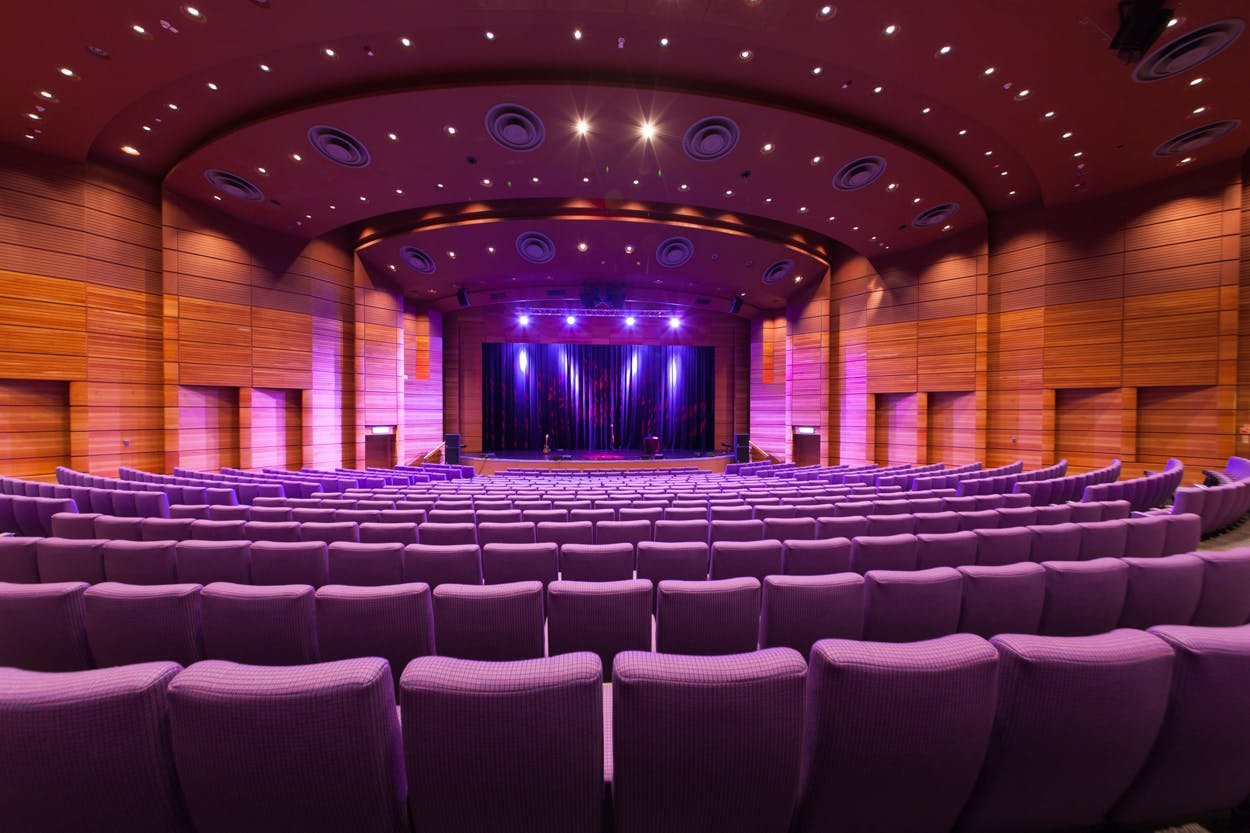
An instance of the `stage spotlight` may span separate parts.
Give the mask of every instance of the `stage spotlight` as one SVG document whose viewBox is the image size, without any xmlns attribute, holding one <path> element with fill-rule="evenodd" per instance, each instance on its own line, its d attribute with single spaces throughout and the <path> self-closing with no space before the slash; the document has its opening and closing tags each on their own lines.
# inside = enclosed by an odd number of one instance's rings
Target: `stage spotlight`
<svg viewBox="0 0 1250 833">
<path fill-rule="evenodd" d="M 530 319 L 528 315 L 521 315 L 518 319 L 518 323 L 522 326 L 528 326 L 530 322 Z"/>
<path fill-rule="evenodd" d="M 669 318 L 669 324 L 671 328 L 676 329 L 680 327 L 681 323 L 680 319 L 675 316 Z"/>
<path fill-rule="evenodd" d="M 627 316 L 625 319 L 625 324 L 631 327 L 636 324 L 636 318 L 633 316 Z"/>
<path fill-rule="evenodd" d="M 569 325 L 574 325 L 577 321 L 576 317 L 572 315 L 568 315 L 566 318 L 566 323 Z"/>
</svg>

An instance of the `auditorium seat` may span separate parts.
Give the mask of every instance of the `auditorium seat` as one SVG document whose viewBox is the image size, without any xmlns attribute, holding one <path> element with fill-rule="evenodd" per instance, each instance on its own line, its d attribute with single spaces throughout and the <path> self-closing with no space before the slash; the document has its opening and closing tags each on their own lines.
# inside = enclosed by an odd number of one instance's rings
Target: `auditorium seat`
<svg viewBox="0 0 1250 833">
<path fill-rule="evenodd" d="M 400 680 L 400 703 L 409 807 L 415 830 L 460 833 L 506 830 L 510 833 L 588 833 L 601 830 L 604 796 L 604 717 L 602 676 L 599 661 L 593 654 L 579 653 L 512 662 L 478 662 L 441 656 L 412 660 Z M 469 725 L 487 745 L 465 742 L 464 728 Z"/>
<path fill-rule="evenodd" d="M 1029 830 L 1046 831 L 1093 826 L 1101 821 L 1140 770 L 1158 735 L 1167 704 L 1174 652 L 1160 638 L 1138 631 L 1121 630 L 1086 637 L 1053 637 L 1017 634 L 996 636 L 990 641 L 999 652 L 997 713 L 981 775 L 955 829 L 961 833 L 997 833 Z"/>
<path fill-rule="evenodd" d="M 261 665 L 297 665 L 316 662 L 318 658 L 316 635 L 313 588 L 308 585 L 251 586 L 219 582 L 204 586 L 201 596 L 205 657 Z"/>
<path fill-rule="evenodd" d="M 84 594 L 86 631 L 95 666 L 104 667 L 156 661 L 172 661 L 187 666 L 204 658 L 201 609 L 201 585 L 167 583 L 159 586 L 138 586 L 110 581 L 92 586 Z"/>
<path fill-rule="evenodd" d="M 1143 629 L 1159 625 L 1187 625 L 1192 622 L 1202 594 L 1204 578 L 1204 561 L 1195 555 L 1180 554 L 1172 556 L 1141 558 L 1126 557 L 1122 561 L 1129 571 L 1124 606 L 1118 623 L 1118 627 Z"/>
<path fill-rule="evenodd" d="M 652 585 L 649 580 L 632 580 L 587 582 L 563 580 L 553 582 L 548 586 L 547 607 L 548 655 L 588 651 L 599 656 L 603 669 L 610 669 L 615 656 L 622 651 L 650 651 L 652 646 Z M 611 682 L 609 670 L 604 681 Z"/>
<path fill-rule="evenodd" d="M 176 569 L 178 582 L 206 585 L 216 582 L 225 582 L 237 584 L 251 584 L 251 543 L 246 541 L 215 541 L 187 540 L 176 542 Z"/>
<path fill-rule="evenodd" d="M 631 544 L 636 549 L 640 542 L 653 540 L 652 525 L 648 520 L 642 519 L 633 520 L 601 521 L 595 524 L 595 544 L 606 544 L 626 542 Z"/>
<path fill-rule="evenodd" d="M 757 646 L 761 588 L 757 578 L 744 577 L 707 581 L 661 580 L 657 587 L 656 632 L 656 650 L 663 653 L 708 655 L 741 653 L 754 650 Z"/>
<path fill-rule="evenodd" d="M 152 585 L 176 583 L 176 541 L 155 541 L 141 542 L 121 540 L 104 542 L 101 552 L 105 579 L 109 582 L 120 582 L 138 585 Z"/>
<path fill-rule="evenodd" d="M 443 584 L 433 590 L 433 606 L 437 654 L 442 656 L 493 661 L 526 659 L 542 657 L 544 653 L 543 622 L 543 584 L 537 580 L 482 586 Z"/>
<path fill-rule="evenodd" d="M 872 570 L 865 575 L 864 596 L 864 638 L 871 641 L 910 642 L 936 638 L 954 633 L 958 628 L 962 590 L 961 573 L 950 567 L 937 567 L 924 570 Z"/>
<path fill-rule="evenodd" d="M 997 651 L 982 639 L 961 634 L 928 641 L 894 645 L 833 639 L 816 642 L 808 669 L 799 803 L 793 828 L 796 833 L 839 830 L 945 833 L 950 830 L 975 785 L 987 751 L 997 703 Z"/>
<path fill-rule="evenodd" d="M 324 661 L 370 656 L 384 657 L 389 663 L 392 679 L 397 681 L 410 660 L 434 653 L 434 633 L 431 589 L 426 584 L 413 582 L 374 587 L 360 586 L 328 585 L 318 588 L 314 595 L 319 656 Z"/>
<path fill-rule="evenodd" d="M 444 583 L 478 585 L 482 584 L 481 556 L 479 547 L 475 544 L 441 545 L 418 543 L 404 548 L 403 563 L 404 582 L 423 582 L 429 584 L 432 589 Z"/>
<path fill-rule="evenodd" d="M 92 667 L 84 617 L 84 594 L 89 585 L 84 582 L 58 582 L 38 584 L 17 584 L 0 582 L 0 667 L 9 666 L 36 671 L 76 671 Z"/>
<path fill-rule="evenodd" d="M 938 511 L 940 512 L 917 513 L 913 515 L 914 521 L 913 529 L 915 535 L 926 534 L 948 534 L 960 531 L 960 515 L 953 511 Z"/>
<path fill-rule="evenodd" d="M 486 522 L 477 524 L 477 543 L 484 549 L 491 544 L 534 544 L 536 540 L 536 531 L 533 523 L 523 521 L 514 523 L 498 523 Z"/>
<path fill-rule="evenodd" d="M 632 652 L 617 655 L 612 688 L 613 814 L 617 833 L 787 833 L 798 793 L 806 668 L 803 659 L 792 649 L 776 648 L 733 656 L 699 657 Z"/>
<path fill-rule="evenodd" d="M 764 578 L 758 640 L 760 648 L 789 647 L 806 657 L 816 641 L 827 638 L 860 639 L 863 633 L 864 609 L 864 578 L 852 571 L 831 575 L 774 575 Z"/>
<path fill-rule="evenodd" d="M 1079 559 L 1081 543 L 1081 529 L 1076 523 L 1063 522 L 1051 524 L 1029 526 L 1033 536 L 1031 551 L 1031 559 L 1039 563 L 1049 561 L 1075 561 Z"/>
<path fill-rule="evenodd" d="M 1250 547 L 1241 547 L 1225 551 L 1207 551 L 1196 553 L 1204 563 L 1204 577 L 1202 593 L 1191 624 L 1201 626 L 1233 626 L 1245 624 L 1250 617 Z M 41 560 L 40 574 L 43 575 Z"/>
<path fill-rule="evenodd" d="M 991 566 L 1016 563 L 1030 560 L 1033 542 L 1033 533 L 1026 527 L 1009 527 L 1007 528 L 978 528 L 974 533 L 977 539 L 977 554 L 975 563 L 984 566 Z"/>
<path fill-rule="evenodd" d="M 321 541 L 311 540 L 299 542 L 284 542 L 256 541 L 251 544 L 251 569 L 252 583 L 256 585 L 282 585 L 305 584 L 318 587 L 328 582 L 328 566 L 327 545 Z"/>
<path fill-rule="evenodd" d="M 813 540 L 793 539 L 783 541 L 782 572 L 788 575 L 820 575 L 850 571 L 851 542 L 844 538 L 818 538 Z"/>
<path fill-rule="evenodd" d="M 100 515 L 93 513 L 57 513 L 51 517 L 51 532 L 53 537 L 58 537 L 76 539 L 88 539 L 95 538 L 94 522 Z"/>
<path fill-rule="evenodd" d="M 428 521 L 419 525 L 417 538 L 418 544 L 444 545 L 451 545 L 478 544 L 477 531 L 476 525 L 472 523 L 441 523 Z"/>
<path fill-rule="evenodd" d="M 866 518 L 867 525 L 866 534 L 870 536 L 881 536 L 905 534 L 913 534 L 915 527 L 915 517 L 910 514 L 868 514 Z"/>
<path fill-rule="evenodd" d="M 714 544 L 720 541 L 748 541 L 763 540 L 764 530 L 764 525 L 763 521 L 752 519 L 730 520 L 717 519 L 710 522 L 709 543 Z"/>
<path fill-rule="evenodd" d="M 588 521 L 543 521 L 537 523 L 535 530 L 535 538 L 538 543 L 550 542 L 555 543 L 561 552 L 566 545 L 574 544 L 589 545 L 594 543 L 594 525 Z"/>
<path fill-rule="evenodd" d="M 250 520 L 250 507 L 246 506 L 212 505 L 210 504 L 208 508 L 208 519 L 213 520 L 241 520 L 246 521 Z"/>
<path fill-rule="evenodd" d="M 310 522 L 321 523 L 330 523 L 334 521 L 335 509 L 327 507 L 304 507 L 302 506 L 293 508 L 291 514 L 291 520 L 302 524 Z"/>
<path fill-rule="evenodd" d="M 562 580 L 584 582 L 629 580 L 634 577 L 635 550 L 628 542 L 614 544 L 585 544 L 571 543 L 563 545 L 559 554 L 559 572 Z"/>
<path fill-rule="evenodd" d="M 249 520 L 255 522 L 288 522 L 293 520 L 292 513 L 292 507 L 288 506 L 266 506 L 253 504 L 249 516 Z"/>
<path fill-rule="evenodd" d="M 155 662 L 53 675 L 0 667 L 0 767 L 0 821 L 8 831 L 161 831 L 189 833 L 192 829 L 184 813 L 171 747 L 167 689 L 180 667 L 173 662 Z"/>
<path fill-rule="evenodd" d="M 1036 634 L 1040 628 L 1046 589 L 1046 569 L 1031 561 L 1000 566 L 985 566 L 971 565 L 958 567 L 962 582 L 962 594 L 958 631 L 978 635 L 986 638 L 1002 633 L 1019 633 Z"/>
<path fill-rule="evenodd" d="M 133 517 L 118 517 L 106 514 L 102 514 L 95 517 L 93 524 L 95 538 L 113 540 L 142 540 L 142 528 L 144 519 Z"/>
<path fill-rule="evenodd" d="M 657 542 L 697 542 L 706 543 L 709 538 L 709 525 L 707 521 L 702 519 L 693 519 L 689 520 L 657 520 L 653 527 L 653 540 Z"/>
<path fill-rule="evenodd" d="M 776 517 L 764 519 L 763 538 L 780 541 L 797 540 L 810 540 L 815 539 L 817 526 L 816 520 L 809 517 L 795 517 L 791 518 Z"/>
<path fill-rule="evenodd" d="M 385 659 L 369 657 L 287 668 L 264 668 L 219 661 L 202 662 L 178 674 L 169 685 L 169 727 L 180 786 L 197 833 L 287 830 L 320 831 L 371 830 L 404 833 L 408 828 L 400 730 L 391 676 Z"/>
<path fill-rule="evenodd" d="M 709 574 L 711 579 L 729 579 L 748 576 L 762 582 L 765 576 L 782 574 L 783 547 L 780 541 L 766 539 L 758 541 L 719 541 L 711 545 L 710 570 Z"/>
<path fill-rule="evenodd" d="M 916 535 L 916 565 L 918 569 L 927 569 L 935 567 L 957 567 L 976 563 L 979 543 L 979 532 L 969 531 L 959 531 L 939 534 L 923 533 Z"/>
<path fill-rule="evenodd" d="M 39 579 L 44 582 L 77 582 L 98 583 L 105 580 L 103 564 L 103 547 L 106 542 L 102 539 L 79 539 L 41 538 L 36 545 Z"/>
<path fill-rule="evenodd" d="M 23 583 L 39 583 L 37 545 L 41 538 L 12 536 L 0 536 L 0 582 Z"/>
<path fill-rule="evenodd" d="M 373 586 L 399 584 L 404 580 L 403 567 L 404 545 L 400 543 L 369 543 L 335 542 L 328 546 L 328 571 L 325 583 L 342 585 Z M 255 546 L 253 560 L 255 566 Z"/>
<path fill-rule="evenodd" d="M 252 541 L 297 542 L 301 541 L 301 528 L 302 524 L 294 521 L 261 521 L 251 520 L 244 527 L 245 538 Z"/>
<path fill-rule="evenodd" d="M 851 568 L 862 575 L 871 570 L 887 570 L 900 571 L 915 570 L 917 562 L 917 542 L 914 535 L 902 534 L 898 535 L 876 537 L 862 536 L 852 539 L 851 558 Z"/>
<path fill-rule="evenodd" d="M 1077 636 L 1104 633 L 1116 627 L 1122 613 L 1127 592 L 1128 568 L 1120 559 L 1101 558 L 1088 561 L 1070 562 L 1042 562 L 1046 573 L 1046 592 L 1039 634 L 1055 636 Z"/>
<path fill-rule="evenodd" d="M 1126 549 L 1128 534 L 1128 527 L 1125 521 L 1121 520 L 1108 520 L 1077 524 L 1081 529 L 1081 538 L 1080 559 L 1087 560 L 1105 557 L 1120 558 L 1127 554 Z"/>
<path fill-rule="evenodd" d="M 718 521 L 735 521 L 750 520 L 754 518 L 753 507 L 739 504 L 724 505 L 710 504 L 708 512 L 709 521 L 714 524 Z"/>
<path fill-rule="evenodd" d="M 447 509 L 438 505 L 426 513 L 427 522 L 439 524 L 472 524 L 477 522 L 474 510 L 470 508 L 460 509 Z"/>
<path fill-rule="evenodd" d="M 541 543 L 487 543 L 482 546 L 482 575 L 485 584 L 491 585 L 534 580 L 542 582 L 544 587 L 558 578 L 558 552 L 556 544 L 551 542 Z"/>
<path fill-rule="evenodd" d="M 300 540 L 304 542 L 321 542 L 327 545 L 336 542 L 359 542 L 359 528 L 357 523 L 345 521 L 335 521 L 333 522 L 304 522 L 300 524 Z"/>
<path fill-rule="evenodd" d="M 417 543 L 417 527 L 415 523 L 364 522 L 358 525 L 359 542 L 363 544 L 381 544 L 392 543 L 404 546 Z"/>
<path fill-rule="evenodd" d="M 181 518 L 143 518 L 140 524 L 140 538 L 145 541 L 164 540 L 182 541 L 192 539 L 191 525 L 194 523 L 193 519 Z"/>
</svg>

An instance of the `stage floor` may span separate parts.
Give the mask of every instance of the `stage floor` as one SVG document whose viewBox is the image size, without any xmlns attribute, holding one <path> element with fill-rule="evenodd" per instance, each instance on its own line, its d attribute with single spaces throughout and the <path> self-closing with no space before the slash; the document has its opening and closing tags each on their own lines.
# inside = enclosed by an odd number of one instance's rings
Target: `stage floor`
<svg viewBox="0 0 1250 833">
<path fill-rule="evenodd" d="M 727 454 L 698 456 L 692 452 L 684 451 L 666 452 L 662 458 L 643 459 L 639 450 L 605 450 L 601 451 L 554 451 L 547 456 L 539 452 L 510 451 L 503 455 L 475 453 L 462 453 L 461 458 L 464 464 L 473 466 L 479 475 L 486 475 L 509 469 L 533 468 L 538 469 L 661 469 L 679 467 L 692 467 L 711 472 L 723 472 L 733 457 Z"/>
</svg>

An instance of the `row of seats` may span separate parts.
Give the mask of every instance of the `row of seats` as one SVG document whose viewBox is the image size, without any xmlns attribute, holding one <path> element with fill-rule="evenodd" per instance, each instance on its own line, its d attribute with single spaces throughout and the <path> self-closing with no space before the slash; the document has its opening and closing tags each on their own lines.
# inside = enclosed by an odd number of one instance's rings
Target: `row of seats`
<svg viewBox="0 0 1250 833">
<path fill-rule="evenodd" d="M 583 650 L 597 653 L 609 669 L 615 654 L 628 649 L 692 655 L 729 654 L 785 645 L 806 655 L 813 642 L 828 637 L 907 643 L 962 632 L 990 637 L 1001 632 L 1075 636 L 1164 624 L 1241 625 L 1250 617 L 1250 549 L 1162 557 L 1055 562 L 806 576 L 741 577 L 706 581 L 629 579 L 617 581 L 518 581 L 485 585 L 402 583 L 376 587 L 288 584 L 259 587 L 225 582 L 142 585 L 119 583 L 0 584 L 0 664 L 51 672 L 162 659 L 186 663 L 206 658 L 261 664 L 286 665 L 361 656 L 386 656 L 397 674 L 411 658 L 432 654 L 501 662 Z"/>
<path fill-rule="evenodd" d="M 1081 500 L 1086 501 L 1128 500 L 1134 512 L 1144 512 L 1159 506 L 1165 502 L 1172 500 L 1174 493 L 1181 483 L 1184 475 L 1184 467 L 1181 461 L 1171 457 L 1166 463 L 1164 471 L 1148 474 L 1142 477 L 1090 485 L 1085 488 Z"/>
<path fill-rule="evenodd" d="M 54 674 L 0 668 L 0 827 L 11 830 L 320 831 L 595 833 L 608 827 L 620 833 L 805 833 L 838 829 L 989 833 L 1183 821 L 1236 806 L 1250 790 L 1250 720 L 1242 698 L 1250 667 L 1250 628 L 1163 627 L 1085 637 L 959 635 L 902 646 L 822 639 L 811 651 L 810 666 L 789 648 L 712 658 L 626 652 L 615 658 L 612 687 L 603 687 L 600 660 L 585 652 L 505 664 L 422 656 L 405 667 L 396 692 L 386 662 L 375 657 L 288 668 L 260 668 L 226 662 L 154 663 Z"/>
<path fill-rule="evenodd" d="M 1189 487 L 1176 489 L 1171 509 L 1161 511 L 1177 514 L 1195 514 L 1201 518 L 1202 536 L 1207 537 L 1219 534 L 1240 523 L 1250 512 L 1250 480 L 1239 480 L 1231 483 L 1212 487 Z"/>
<path fill-rule="evenodd" d="M 884 484 L 897 483 L 906 489 L 956 488 L 961 480 L 1012 474 L 1023 472 L 1023 461 L 1018 460 L 1011 463 L 990 469 L 986 469 L 979 463 L 923 475 L 904 481 L 889 479 L 878 481 Z"/>
<path fill-rule="evenodd" d="M 1063 475 L 1067 471 L 1068 463 L 1066 459 L 1048 467 L 1027 472 L 1021 471 L 1012 473 L 961 479 L 956 488 L 960 496 L 1003 493 L 1009 493 L 1017 483 L 1047 479 Z"/>
<path fill-rule="evenodd" d="M 1121 471 L 1121 463 L 1117 458 L 1108 466 L 1101 469 L 1075 475 L 1046 478 L 1035 478 L 1023 479 L 1013 487 L 1012 492 L 1030 494 L 1034 506 L 1080 500 L 1087 486 L 1117 481 Z"/>
</svg>

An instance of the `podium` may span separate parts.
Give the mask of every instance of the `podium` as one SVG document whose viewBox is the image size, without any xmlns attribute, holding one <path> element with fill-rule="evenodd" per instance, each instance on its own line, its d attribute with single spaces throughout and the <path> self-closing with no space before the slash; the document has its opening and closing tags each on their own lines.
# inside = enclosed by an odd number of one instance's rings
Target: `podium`
<svg viewBox="0 0 1250 833">
<path fill-rule="evenodd" d="M 652 435 L 643 437 L 642 442 L 642 456 L 644 459 L 651 458 L 659 454 L 660 450 L 659 437 Z"/>
</svg>

